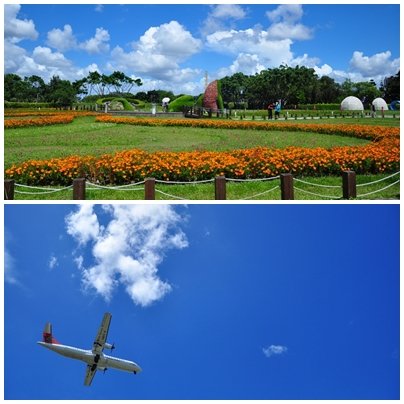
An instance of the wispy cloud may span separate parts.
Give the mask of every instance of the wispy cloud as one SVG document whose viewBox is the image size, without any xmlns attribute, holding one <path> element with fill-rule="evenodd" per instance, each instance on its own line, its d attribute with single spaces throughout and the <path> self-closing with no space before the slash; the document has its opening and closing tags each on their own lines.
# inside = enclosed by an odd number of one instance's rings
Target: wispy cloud
<svg viewBox="0 0 404 404">
<path fill-rule="evenodd" d="M 271 345 L 263 349 L 263 352 L 265 356 L 269 358 L 275 355 L 280 355 L 285 354 L 288 350 L 289 349 L 285 346 L 279 345 Z"/>
<path fill-rule="evenodd" d="M 92 263 L 87 265 L 83 254 L 76 252 L 75 261 L 81 273 L 84 286 L 94 290 L 107 300 L 111 299 L 114 291 L 120 284 L 125 286 L 126 291 L 135 303 L 142 306 L 147 306 L 160 299 L 171 290 L 171 285 L 159 278 L 158 269 L 168 249 L 181 249 L 188 246 L 187 238 L 178 225 L 184 220 L 170 205 L 111 205 L 103 206 L 102 216 L 108 216 L 109 221 L 105 226 L 101 225 L 93 205 L 83 205 L 66 217 L 67 232 L 78 242 L 78 248 L 91 245 Z"/>
<path fill-rule="evenodd" d="M 48 262 L 48 265 L 50 269 L 53 269 L 59 265 L 57 257 L 52 254 Z"/>
<path fill-rule="evenodd" d="M 4 274 L 5 282 L 16 285 L 16 284 L 20 284 L 17 278 L 15 266 L 15 259 L 8 250 L 9 249 L 5 248 L 4 255 L 4 267 L 5 271 Z"/>
</svg>

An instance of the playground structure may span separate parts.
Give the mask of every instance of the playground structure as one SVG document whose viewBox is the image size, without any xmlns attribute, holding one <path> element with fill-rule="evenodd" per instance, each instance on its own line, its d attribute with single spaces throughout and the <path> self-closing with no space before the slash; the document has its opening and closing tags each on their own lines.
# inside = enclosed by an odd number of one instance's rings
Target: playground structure
<svg viewBox="0 0 404 404">
<path fill-rule="evenodd" d="M 399 105 L 400 105 L 400 101 L 398 100 L 394 100 L 396 101 L 392 101 L 389 106 L 389 109 L 392 110 L 397 110 L 396 106 Z"/>
</svg>

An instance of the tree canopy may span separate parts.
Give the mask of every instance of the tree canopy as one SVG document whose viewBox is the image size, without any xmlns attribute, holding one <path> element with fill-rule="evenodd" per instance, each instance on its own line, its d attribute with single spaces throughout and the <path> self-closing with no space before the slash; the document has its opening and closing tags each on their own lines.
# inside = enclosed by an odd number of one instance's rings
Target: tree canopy
<svg viewBox="0 0 404 404">
<path fill-rule="evenodd" d="M 394 76 L 385 78 L 378 88 L 374 80 L 363 82 L 353 82 L 347 78 L 341 85 L 328 76 L 318 77 L 314 69 L 303 66 L 290 67 L 284 64 L 276 68 L 266 69 L 254 75 L 249 76 L 239 72 L 221 79 L 221 94 L 225 107 L 235 106 L 256 109 L 266 108 L 269 103 L 280 99 L 285 107 L 292 108 L 307 104 L 332 103 L 338 103 L 344 98 L 351 95 L 358 97 L 367 106 L 375 97 L 384 97 L 387 102 L 400 99 L 400 71 Z M 119 71 L 115 71 L 109 75 L 101 74 L 94 70 L 81 79 L 71 82 L 54 75 L 47 84 L 41 77 L 35 75 L 22 78 L 16 74 L 10 73 L 4 76 L 4 97 L 6 101 L 31 102 L 48 102 L 55 106 L 69 106 L 78 101 L 84 95 L 84 100 L 91 102 L 108 95 L 123 96 L 132 94 L 135 99 L 147 102 L 161 102 L 162 98 L 169 97 L 172 101 L 177 97 L 170 91 L 162 90 L 140 91 L 133 95 L 132 90 L 143 84 L 139 78 L 134 79 Z"/>
</svg>

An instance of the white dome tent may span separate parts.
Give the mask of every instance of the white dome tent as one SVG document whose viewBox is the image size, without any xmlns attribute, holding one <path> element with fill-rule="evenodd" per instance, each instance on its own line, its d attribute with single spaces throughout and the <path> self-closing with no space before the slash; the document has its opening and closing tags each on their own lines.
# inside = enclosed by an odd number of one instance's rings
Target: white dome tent
<svg viewBox="0 0 404 404">
<path fill-rule="evenodd" d="M 341 110 L 356 111 L 363 111 L 364 107 L 360 99 L 356 97 L 352 96 L 347 96 L 341 103 Z"/>
<path fill-rule="evenodd" d="M 378 97 L 372 101 L 372 105 L 374 105 L 376 110 L 381 111 L 381 110 L 386 111 L 388 110 L 388 106 L 386 102 L 383 98 Z"/>
</svg>

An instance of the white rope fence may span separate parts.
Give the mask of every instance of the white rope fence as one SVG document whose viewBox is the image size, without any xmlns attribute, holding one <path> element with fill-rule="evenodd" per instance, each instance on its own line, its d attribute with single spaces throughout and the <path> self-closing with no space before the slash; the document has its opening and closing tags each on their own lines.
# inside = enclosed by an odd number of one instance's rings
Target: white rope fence
<svg viewBox="0 0 404 404">
<path fill-rule="evenodd" d="M 296 178 L 294 178 L 294 181 L 302 183 L 307 185 L 320 187 L 323 188 L 336 188 L 340 189 L 341 187 L 341 185 L 332 185 L 318 184 L 309 182 Z"/>
<path fill-rule="evenodd" d="M 267 178 L 245 179 L 218 177 L 212 179 L 196 181 L 176 181 L 160 180 L 152 178 L 129 184 L 114 186 L 107 186 L 94 183 L 81 179 L 87 186 L 87 190 L 92 191 L 104 190 L 115 191 L 145 191 L 148 186 L 147 180 L 153 180 L 152 186 L 155 192 L 170 198 L 180 200 L 185 200 L 189 199 L 163 191 L 163 190 L 155 188 L 154 183 L 169 185 L 192 185 L 212 183 L 220 178 L 223 184 L 224 194 L 223 198 L 220 197 L 215 199 L 226 199 L 225 192 L 225 184 L 228 182 L 243 183 L 247 183 L 269 181 L 281 179 L 281 184 L 274 187 L 247 197 L 237 198 L 241 200 L 251 200 L 270 193 L 280 188 L 283 190 L 282 177 L 288 175 L 291 179 L 291 189 L 295 189 L 302 193 L 325 199 L 337 200 L 347 198 L 344 192 L 343 196 L 333 195 L 326 195 L 310 191 L 295 185 L 300 183 L 308 186 L 329 189 L 342 189 L 342 185 L 333 185 L 317 184 L 297 178 L 293 178 L 291 174 L 283 174 L 280 176 L 276 176 Z M 22 188 L 22 190 L 15 189 L 14 192 L 18 194 L 33 195 L 41 195 L 57 193 L 72 189 L 74 194 L 75 190 L 74 185 L 58 188 L 32 186 L 16 183 L 14 183 L 15 188 Z M 354 192 L 353 197 L 362 198 L 382 192 L 398 184 L 401 180 L 399 179 L 379 189 L 361 194 L 357 195 Z M 365 183 L 353 185 L 355 190 L 355 186 L 358 187 L 372 186 L 388 180 L 400 174 L 399 171 L 383 178 Z M 5 198 L 8 199 L 7 190 L 5 186 Z M 154 195 L 150 198 L 146 197 L 146 199 L 154 199 Z M 217 190 L 217 183 L 214 188 Z M 143 184 L 145 187 L 138 187 Z M 73 180 L 75 182 L 80 180 Z"/>
<path fill-rule="evenodd" d="M 308 191 L 295 186 L 294 185 L 294 189 L 298 189 L 297 190 L 306 194 L 307 194 L 319 197 L 325 199 L 330 199 L 335 200 L 342 199 L 342 197 L 338 197 L 329 195 L 323 195 Z M 339 186 L 338 188 L 340 188 Z"/>
<path fill-rule="evenodd" d="M 18 186 L 22 188 L 37 190 L 36 192 L 24 191 L 15 190 L 14 192 L 19 194 L 34 195 L 50 194 L 63 191 L 68 190 L 73 188 L 73 185 L 68 186 L 63 188 L 47 188 L 34 186 L 30 186 L 16 183 L 15 186 Z"/>
<path fill-rule="evenodd" d="M 366 183 L 362 184 L 357 184 L 356 186 L 358 187 L 371 185 L 384 181 L 393 177 L 400 174 L 400 171 L 397 172 L 389 176 L 385 177 L 381 179 Z"/>
<path fill-rule="evenodd" d="M 383 188 L 370 192 L 362 194 L 357 195 L 358 198 L 363 197 L 375 194 L 385 190 L 399 183 L 400 181 L 400 179 L 398 179 L 398 180 L 393 183 L 392 183 L 388 185 Z"/>
</svg>

